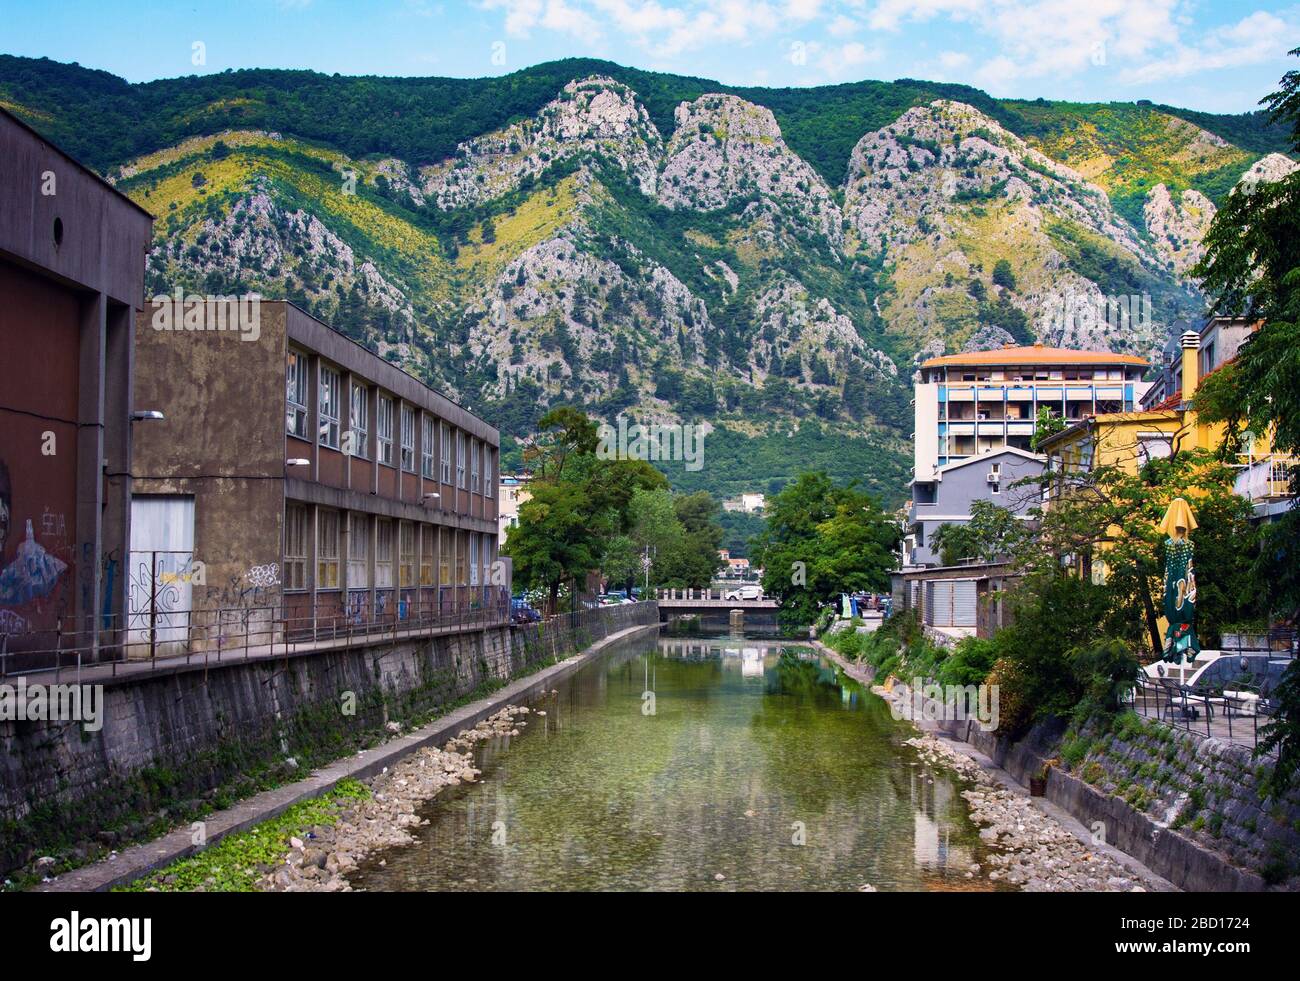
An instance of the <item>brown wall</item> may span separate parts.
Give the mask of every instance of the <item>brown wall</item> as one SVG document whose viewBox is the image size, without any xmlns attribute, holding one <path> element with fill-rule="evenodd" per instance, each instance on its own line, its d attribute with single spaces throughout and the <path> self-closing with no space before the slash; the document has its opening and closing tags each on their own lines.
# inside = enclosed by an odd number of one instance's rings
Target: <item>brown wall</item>
<svg viewBox="0 0 1300 981">
<path fill-rule="evenodd" d="M 180 494 L 195 496 L 194 560 L 203 563 L 204 583 L 191 583 L 194 610 L 207 611 L 254 605 L 264 607 L 279 604 L 278 573 L 282 559 L 283 505 L 286 442 L 284 420 L 286 337 L 284 307 L 276 303 L 259 305 L 260 338 L 244 341 L 237 332 L 155 330 L 151 323 L 156 308 L 149 304 L 139 316 L 136 337 L 136 407 L 163 411 L 166 420 L 136 423 L 134 453 L 135 495 Z M 212 631 L 213 621 L 196 623 L 195 640 L 202 643 Z M 296 440 L 293 456 L 305 455 L 311 445 Z M 266 572 L 273 565 L 275 574 L 268 586 Z"/>
<path fill-rule="evenodd" d="M 76 525 L 77 511 L 77 424 L 81 300 L 75 293 L 0 259 L 0 359 L 4 362 L 0 414 L 0 571 L 0 632 L 12 633 L 53 628 L 60 616 L 70 617 L 75 613 L 78 564 Z M 49 577 L 27 578 L 21 555 L 30 521 L 35 543 L 48 557 Z M 53 455 L 46 455 L 44 433 L 53 434 Z"/>
</svg>

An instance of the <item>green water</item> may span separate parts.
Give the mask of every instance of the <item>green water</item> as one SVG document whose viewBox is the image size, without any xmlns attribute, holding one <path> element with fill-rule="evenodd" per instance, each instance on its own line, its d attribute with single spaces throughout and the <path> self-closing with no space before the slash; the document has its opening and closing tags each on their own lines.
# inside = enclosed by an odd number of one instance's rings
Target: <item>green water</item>
<svg viewBox="0 0 1300 981">
<path fill-rule="evenodd" d="M 886 704 L 807 648 L 768 639 L 651 639 L 588 664 L 530 707 L 547 715 L 532 715 L 521 735 L 480 744 L 481 780 L 446 791 L 422 809 L 431 824 L 418 830 L 419 843 L 374 854 L 351 879 L 355 887 L 373 890 L 856 890 L 868 883 L 880 890 L 993 889 L 994 883 L 965 873 L 984 854 L 956 785 L 945 775 L 927 770 L 903 742 L 912 732 L 892 717 Z"/>
</svg>

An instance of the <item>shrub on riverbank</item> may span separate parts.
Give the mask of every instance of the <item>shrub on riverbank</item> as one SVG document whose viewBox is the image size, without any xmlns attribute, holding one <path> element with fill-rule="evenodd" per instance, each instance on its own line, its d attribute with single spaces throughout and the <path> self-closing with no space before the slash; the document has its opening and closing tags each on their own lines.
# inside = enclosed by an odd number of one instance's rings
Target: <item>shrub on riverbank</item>
<svg viewBox="0 0 1300 981">
<path fill-rule="evenodd" d="M 227 836 L 218 843 L 196 855 L 180 860 L 116 890 L 128 892 L 160 891 L 171 892 L 213 891 L 232 892 L 257 891 L 259 879 L 290 850 L 292 837 L 305 838 L 314 827 L 335 823 L 347 804 L 370 797 L 369 788 L 355 780 L 343 780 L 328 794 L 293 805 L 277 817 L 256 826 L 245 832 Z"/>
</svg>

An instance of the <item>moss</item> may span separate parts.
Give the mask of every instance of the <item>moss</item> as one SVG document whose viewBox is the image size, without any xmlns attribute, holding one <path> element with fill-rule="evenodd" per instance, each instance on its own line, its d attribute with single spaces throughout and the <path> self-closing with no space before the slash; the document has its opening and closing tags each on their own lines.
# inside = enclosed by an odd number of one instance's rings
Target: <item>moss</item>
<svg viewBox="0 0 1300 981">
<path fill-rule="evenodd" d="M 328 794 L 293 805 L 280 815 L 245 832 L 228 836 L 196 855 L 182 859 L 114 891 L 127 892 L 162 891 L 168 892 L 193 891 L 199 888 L 209 891 L 238 892 L 256 891 L 258 879 L 290 849 L 290 838 L 308 836 L 311 828 L 334 824 L 347 804 L 370 797 L 369 788 L 354 780 L 344 780 Z"/>
</svg>

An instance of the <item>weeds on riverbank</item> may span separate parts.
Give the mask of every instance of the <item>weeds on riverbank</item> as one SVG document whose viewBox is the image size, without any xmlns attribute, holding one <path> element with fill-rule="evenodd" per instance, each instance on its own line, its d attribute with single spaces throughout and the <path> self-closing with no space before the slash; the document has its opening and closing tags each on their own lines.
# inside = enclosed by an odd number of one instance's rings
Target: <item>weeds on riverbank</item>
<svg viewBox="0 0 1300 981">
<path fill-rule="evenodd" d="M 370 798 L 370 789 L 357 780 L 343 780 L 328 794 L 298 803 L 279 815 L 244 832 L 228 836 L 196 855 L 184 858 L 114 891 L 127 892 L 187 892 L 200 891 L 245 892 L 257 891 L 257 883 L 291 848 L 291 838 L 307 838 L 312 828 L 335 823 L 347 804 Z"/>
</svg>

